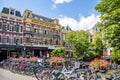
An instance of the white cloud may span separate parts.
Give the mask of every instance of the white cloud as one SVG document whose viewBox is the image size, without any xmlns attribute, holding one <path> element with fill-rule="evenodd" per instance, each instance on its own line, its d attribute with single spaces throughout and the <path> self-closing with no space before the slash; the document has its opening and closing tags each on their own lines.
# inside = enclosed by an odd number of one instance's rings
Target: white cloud
<svg viewBox="0 0 120 80">
<path fill-rule="evenodd" d="M 76 30 L 85 29 L 83 30 L 89 29 L 93 27 L 94 27 L 95 24 L 100 21 L 99 16 L 100 15 L 91 14 L 90 16 L 84 17 L 85 16 L 80 17 L 80 19 L 81 20 L 77 21 L 73 18 L 68 17 L 64 16 L 59 16 L 59 21 L 62 26 L 70 25 L 68 26 L 70 26 L 72 30 Z"/>
<path fill-rule="evenodd" d="M 53 5 L 53 9 L 57 8 L 57 7 L 54 3 Z"/>
<path fill-rule="evenodd" d="M 68 3 L 72 1 L 73 0 L 51 0 L 56 4 L 63 4 L 64 2 Z"/>
</svg>

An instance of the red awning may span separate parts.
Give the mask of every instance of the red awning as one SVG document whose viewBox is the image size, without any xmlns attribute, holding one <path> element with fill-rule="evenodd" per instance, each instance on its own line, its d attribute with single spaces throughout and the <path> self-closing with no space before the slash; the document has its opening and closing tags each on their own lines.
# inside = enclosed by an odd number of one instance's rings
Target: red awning
<svg viewBox="0 0 120 80">
<path fill-rule="evenodd" d="M 40 48 L 32 48 L 35 50 L 40 50 Z"/>
</svg>

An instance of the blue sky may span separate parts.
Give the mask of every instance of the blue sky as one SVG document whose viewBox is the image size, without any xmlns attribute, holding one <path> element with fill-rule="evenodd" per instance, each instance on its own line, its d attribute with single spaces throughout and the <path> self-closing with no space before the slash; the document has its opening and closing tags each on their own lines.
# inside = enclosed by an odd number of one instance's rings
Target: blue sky
<svg viewBox="0 0 120 80">
<path fill-rule="evenodd" d="M 28 9 L 30 10 L 34 13 L 48 17 L 53 18 L 58 18 L 60 22 L 61 25 L 64 26 L 69 25 L 73 30 L 84 29 L 88 29 L 94 26 L 97 22 L 98 20 L 99 22 L 99 13 L 94 10 L 94 6 L 101 1 L 99 0 L 0 0 L 0 11 L 1 11 L 3 7 L 11 7 L 16 9 L 17 10 L 21 11 L 22 15 L 25 9 Z"/>
</svg>

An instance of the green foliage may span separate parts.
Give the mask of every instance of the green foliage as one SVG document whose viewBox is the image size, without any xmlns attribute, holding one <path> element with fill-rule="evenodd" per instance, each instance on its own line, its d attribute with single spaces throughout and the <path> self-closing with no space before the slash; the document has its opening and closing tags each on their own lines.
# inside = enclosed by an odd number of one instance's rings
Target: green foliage
<svg viewBox="0 0 120 80">
<path fill-rule="evenodd" d="M 31 53 L 32 52 L 28 51 L 27 50 L 26 55 L 30 55 Z"/>
<path fill-rule="evenodd" d="M 96 54 L 102 54 L 102 53 L 104 46 L 102 36 L 100 32 L 97 32 L 94 37 L 92 42 L 91 43 L 92 46 L 91 47 L 95 49 Z"/>
<path fill-rule="evenodd" d="M 99 58 L 100 56 L 100 54 L 95 52 L 96 51 L 90 51 L 86 54 L 85 54 L 83 58 L 86 60 L 91 60 L 95 58 Z"/>
<path fill-rule="evenodd" d="M 101 0 L 101 2 L 95 6 L 95 8 L 99 13 L 100 11 L 101 16 L 100 17 L 101 22 L 99 23 L 98 24 L 98 25 L 102 30 L 104 34 L 105 39 L 109 41 L 108 45 L 109 45 L 114 48 L 120 49 L 120 33 L 119 35 L 120 31 L 120 15 L 119 17 L 120 13 L 120 4 L 119 6 L 120 2 L 119 0 Z"/>
<path fill-rule="evenodd" d="M 54 49 L 51 53 L 52 56 L 60 57 L 64 57 L 65 55 L 65 48 L 63 47 L 61 47 L 57 49 Z"/>
<path fill-rule="evenodd" d="M 120 50 L 114 49 L 111 54 L 112 59 L 116 61 L 120 61 Z"/>
<path fill-rule="evenodd" d="M 81 57 L 83 57 L 84 53 L 86 53 L 88 51 L 89 41 L 88 37 L 89 37 L 88 33 L 83 30 L 79 30 L 81 31 L 75 31 L 69 32 L 66 36 L 68 42 L 72 43 L 74 54 L 75 58 L 78 59 Z"/>
</svg>

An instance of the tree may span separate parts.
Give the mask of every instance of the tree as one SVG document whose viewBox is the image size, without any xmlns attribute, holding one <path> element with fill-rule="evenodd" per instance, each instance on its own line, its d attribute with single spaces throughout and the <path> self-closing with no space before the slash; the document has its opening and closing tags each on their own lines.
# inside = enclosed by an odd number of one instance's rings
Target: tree
<svg viewBox="0 0 120 80">
<path fill-rule="evenodd" d="M 120 33 L 119 35 L 120 31 L 120 4 L 119 6 L 120 2 L 119 0 L 101 0 L 101 2 L 96 5 L 95 8 L 98 12 L 100 12 L 101 15 L 100 18 L 101 21 L 98 25 L 102 30 L 104 34 L 105 39 L 108 40 L 108 41 L 110 45 L 110 47 L 111 47 L 115 48 L 120 49 Z"/>
<path fill-rule="evenodd" d="M 118 50 L 114 49 L 111 54 L 112 58 L 114 61 L 119 62 L 120 60 L 120 50 Z"/>
<path fill-rule="evenodd" d="M 95 8 L 99 13 L 100 11 L 101 16 L 100 14 L 100 19 L 101 21 L 98 25 L 102 30 L 104 34 L 104 38 L 108 41 L 108 46 L 109 44 L 111 48 L 112 47 L 115 51 L 112 52 L 112 58 L 117 61 L 120 61 L 119 58 L 120 57 L 115 57 L 115 56 L 120 55 L 119 51 L 120 49 L 120 33 L 119 35 L 120 31 L 120 0 L 101 0 L 101 2 L 96 5 Z M 116 54 L 117 52 L 117 55 Z"/>
<path fill-rule="evenodd" d="M 54 49 L 51 53 L 52 56 L 60 57 L 64 57 L 65 55 L 65 48 L 63 47 L 59 47 L 58 49 Z"/>
<path fill-rule="evenodd" d="M 74 54 L 76 58 L 76 59 L 80 59 L 78 58 L 83 57 L 83 56 L 86 52 L 87 54 L 89 43 L 88 35 L 89 37 L 88 33 L 83 30 L 79 30 L 81 31 L 75 31 L 69 32 L 66 36 L 68 43 L 70 43 L 68 42 L 72 43 Z"/>
<path fill-rule="evenodd" d="M 100 32 L 96 32 L 92 42 L 91 43 L 93 49 L 94 47 L 96 54 L 101 55 L 102 55 L 104 47 L 102 36 Z"/>
</svg>

